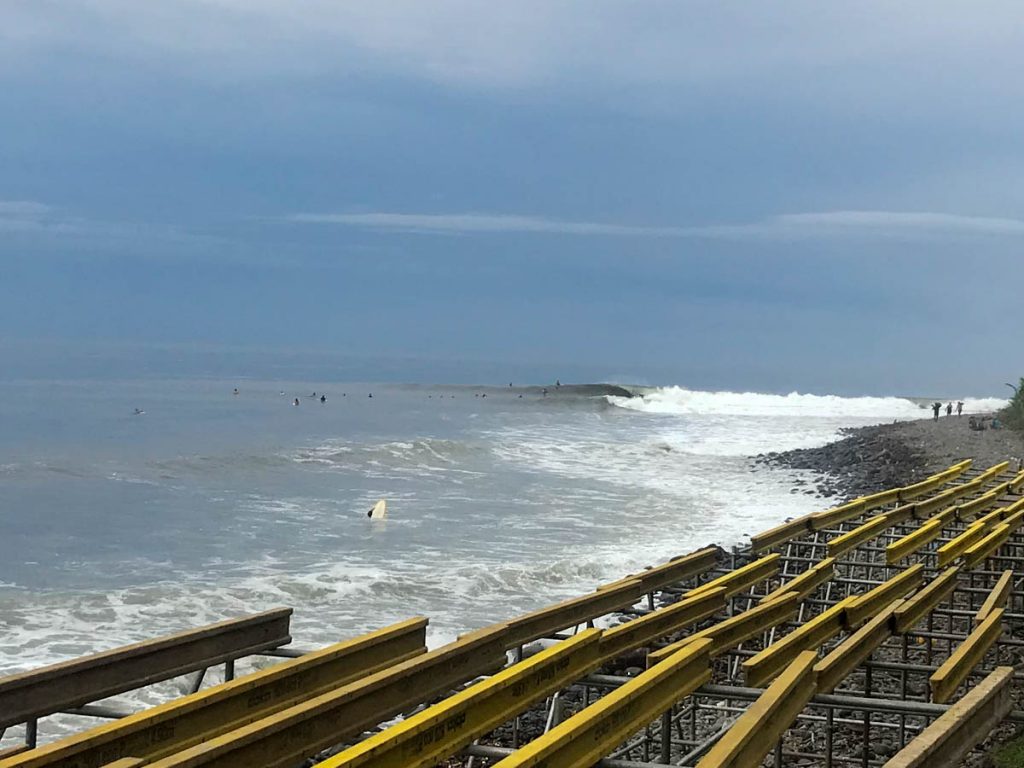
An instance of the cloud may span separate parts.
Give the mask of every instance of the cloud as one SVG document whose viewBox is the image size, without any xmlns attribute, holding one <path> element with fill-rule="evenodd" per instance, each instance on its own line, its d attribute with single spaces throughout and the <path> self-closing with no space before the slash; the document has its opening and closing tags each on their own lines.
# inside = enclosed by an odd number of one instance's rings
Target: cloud
<svg viewBox="0 0 1024 768">
<path fill-rule="evenodd" d="M 520 215 L 463 213 L 459 214 L 413 214 L 372 212 L 351 214 L 295 214 L 285 218 L 289 222 L 312 224 L 334 224 L 375 229 L 439 234 L 506 233 L 635 236 L 679 236 L 689 232 L 685 228 L 667 227 L 640 227 L 591 222 L 568 221 Z"/>
<path fill-rule="evenodd" d="M 7 218 L 33 218 L 43 216 L 52 209 L 48 206 L 38 202 L 21 200 L 13 201 L 8 201 L 0 200 L 0 217 Z"/>
<path fill-rule="evenodd" d="M 133 222 L 86 218 L 36 201 L 14 200 L 8 201 L 0 200 L 0 232 L 8 236 L 0 246 L 0 252 L 20 253 L 23 245 L 72 245 L 87 250 L 125 250 L 144 256 L 152 255 L 155 248 L 165 252 L 201 250 L 221 252 L 231 243 L 223 238 L 189 231 L 176 226 L 147 222 Z M 18 245 L 15 249 L 3 249 L 3 245 Z"/>
<path fill-rule="evenodd" d="M 798 92 L 814 87 L 815 79 L 825 85 L 816 95 L 832 93 L 838 104 L 847 94 L 834 92 L 837 84 L 856 89 L 860 96 L 910 94 L 926 89 L 947 94 L 954 85 L 1017 93 L 1021 87 L 1004 74 L 1022 61 L 1017 2 L 992 0 L 982 7 L 911 0 L 899 4 L 877 0 L 840 4 L 795 0 L 777 3 L 627 3 L 604 0 L 524 0 L 514 3 L 481 3 L 474 0 L 391 0 L 385 4 L 346 0 L 166 0 L 68 0 L 62 3 L 29 2 L 0 4 L 0 54 L 9 61 L 32 56 L 100 54 L 115 60 L 162 61 L 206 78 L 279 77 L 284 73 L 387 74 L 470 87 L 523 89 L 570 85 L 598 90 L 655 84 L 737 85 L 749 91 L 752 83 L 794 83 Z"/>
<path fill-rule="evenodd" d="M 49 206 L 34 201 L 18 200 L 0 200 L 0 232 L 14 233 L 19 232 L 37 232 L 42 231 L 48 226 L 52 211 Z"/>
<path fill-rule="evenodd" d="M 442 235 L 505 234 L 516 233 L 591 236 L 678 238 L 767 238 L 874 237 L 925 239 L 941 236 L 982 236 L 1013 237 L 1024 236 L 1024 220 L 1007 218 L 959 215 L 947 213 L 845 210 L 777 215 L 753 222 L 690 226 L 642 226 L 583 221 L 570 221 L 524 215 L 467 213 L 451 214 L 418 214 L 387 212 L 345 213 L 301 213 L 285 216 L 286 221 L 299 224 L 337 225 L 383 231 Z"/>
<path fill-rule="evenodd" d="M 878 211 L 840 211 L 783 215 L 773 218 L 774 224 L 782 230 L 790 228 L 796 231 L 813 231 L 821 233 L 870 232 L 885 234 L 935 233 L 940 234 L 998 235 L 1024 236 L 1024 220 L 999 217 L 971 216 L 942 213 Z"/>
</svg>

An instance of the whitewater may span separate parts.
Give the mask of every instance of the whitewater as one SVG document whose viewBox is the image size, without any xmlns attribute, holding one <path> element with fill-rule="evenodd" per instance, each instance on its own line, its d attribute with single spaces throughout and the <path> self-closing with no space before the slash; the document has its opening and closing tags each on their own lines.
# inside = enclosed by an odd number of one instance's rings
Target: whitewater
<svg viewBox="0 0 1024 768">
<path fill-rule="evenodd" d="M 1 675 L 212 621 L 282 605 L 294 606 L 293 633 L 297 647 L 321 646 L 416 614 L 430 617 L 429 642 L 433 647 L 467 630 L 591 590 L 598 584 L 713 542 L 727 547 L 788 517 L 822 508 L 827 502 L 793 490 L 801 472 L 755 468 L 749 457 L 759 453 L 826 444 L 845 427 L 928 417 L 919 400 L 895 397 L 850 397 L 694 391 L 679 387 L 638 389 L 636 397 L 579 395 L 557 389 L 486 388 L 313 382 L 149 379 L 145 380 L 0 382 L 0 654 Z M 115 705 L 138 709 L 186 691 L 186 681 L 176 680 L 113 699 Z M 40 734 L 45 742 L 84 725 L 78 717 L 47 718 Z M 369 522 L 365 513 L 378 498 L 388 498 L 389 520 Z M 1002 406 L 996 399 L 966 399 L 966 413 Z M 2 740 L 5 746 L 22 737 L 13 727 Z"/>
</svg>

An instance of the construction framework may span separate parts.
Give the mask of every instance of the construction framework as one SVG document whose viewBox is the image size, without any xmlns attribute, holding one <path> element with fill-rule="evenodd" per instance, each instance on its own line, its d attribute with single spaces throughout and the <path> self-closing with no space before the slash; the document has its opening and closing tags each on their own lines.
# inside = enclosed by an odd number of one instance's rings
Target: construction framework
<svg viewBox="0 0 1024 768">
<path fill-rule="evenodd" d="M 1024 723 L 1024 711 L 1011 710 L 1011 692 L 1023 676 L 1012 669 L 1024 652 L 1020 631 L 1024 618 L 1024 470 L 1007 462 L 982 470 L 966 460 L 913 485 L 895 488 L 784 523 L 727 554 L 709 547 L 600 587 L 592 593 L 470 633 L 447 646 L 429 651 L 410 633 L 422 631 L 423 620 L 346 641 L 344 656 L 355 661 L 310 673 L 326 649 L 58 741 L 0 758 L 0 768 L 128 766 L 293 766 L 312 758 L 323 768 L 433 766 L 455 757 L 472 766 L 652 768 L 667 765 L 701 768 L 803 765 L 876 767 L 956 766 L 1003 721 Z M 370 653 L 383 639 L 410 636 L 407 644 Z"/>
</svg>

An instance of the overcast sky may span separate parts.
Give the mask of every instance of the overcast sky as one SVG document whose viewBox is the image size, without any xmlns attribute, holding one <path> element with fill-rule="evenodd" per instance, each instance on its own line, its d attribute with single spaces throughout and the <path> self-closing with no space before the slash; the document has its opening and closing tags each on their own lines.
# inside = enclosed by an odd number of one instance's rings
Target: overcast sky
<svg viewBox="0 0 1024 768">
<path fill-rule="evenodd" d="M 281 0 L 7 0 L 0 10 L 0 340 L 230 345 L 331 350 L 337 354 L 481 360 L 700 387 L 886 393 L 997 393 L 1023 373 L 1021 299 L 1024 281 L 1024 31 L 1018 3 L 624 2 L 285 2 Z"/>
</svg>

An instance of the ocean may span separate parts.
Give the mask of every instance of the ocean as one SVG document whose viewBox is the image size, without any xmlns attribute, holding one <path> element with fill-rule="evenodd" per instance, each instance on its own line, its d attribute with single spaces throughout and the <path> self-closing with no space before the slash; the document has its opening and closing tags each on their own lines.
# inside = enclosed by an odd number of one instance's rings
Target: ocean
<svg viewBox="0 0 1024 768">
<path fill-rule="evenodd" d="M 292 636 L 297 647 L 318 647 L 416 614 L 430 617 L 429 642 L 435 647 L 462 632 L 593 589 L 598 584 L 713 542 L 727 547 L 790 516 L 825 507 L 828 503 L 793 488 L 799 472 L 754 468 L 749 457 L 762 452 L 821 445 L 837 437 L 839 428 L 928 416 L 913 399 L 689 391 L 680 387 L 637 389 L 641 397 L 604 396 L 558 388 L 477 387 L 245 379 L 150 377 L 0 380 L 0 675 L 283 604 L 295 607 Z M 113 704 L 136 709 L 185 691 L 180 679 L 113 699 Z M 39 733 L 43 742 L 95 722 L 64 715 L 44 720 Z M 388 519 L 369 521 L 366 511 L 381 497 L 388 500 Z M 970 400 L 967 411 L 991 408 L 1002 401 Z M 22 731 L 12 727 L 2 743 L 15 743 Z"/>
</svg>

